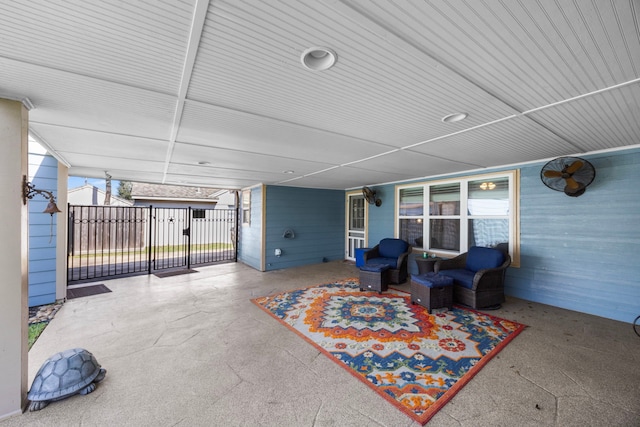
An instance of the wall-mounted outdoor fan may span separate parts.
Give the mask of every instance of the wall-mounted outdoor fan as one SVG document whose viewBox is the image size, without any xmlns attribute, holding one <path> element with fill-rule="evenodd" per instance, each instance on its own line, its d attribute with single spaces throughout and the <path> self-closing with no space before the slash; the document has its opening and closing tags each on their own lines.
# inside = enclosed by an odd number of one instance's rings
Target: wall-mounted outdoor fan
<svg viewBox="0 0 640 427">
<path fill-rule="evenodd" d="M 548 187 L 557 191 L 563 191 L 567 196 L 577 197 L 581 195 L 585 192 L 586 188 L 595 179 L 595 169 L 591 163 L 586 160 L 575 157 L 561 157 L 550 161 L 544 165 L 541 171 L 541 181 Z"/>
<path fill-rule="evenodd" d="M 365 199 L 369 204 L 375 204 L 375 206 L 380 207 L 382 202 L 380 198 L 376 198 L 376 192 L 371 189 L 370 188 L 366 186 L 362 188 L 362 192 Z"/>
</svg>

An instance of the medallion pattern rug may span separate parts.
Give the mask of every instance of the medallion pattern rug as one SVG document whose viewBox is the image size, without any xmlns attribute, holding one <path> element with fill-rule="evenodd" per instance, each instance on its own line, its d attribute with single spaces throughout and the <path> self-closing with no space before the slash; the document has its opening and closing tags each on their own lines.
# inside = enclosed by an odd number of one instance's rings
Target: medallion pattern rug
<svg viewBox="0 0 640 427">
<path fill-rule="evenodd" d="M 424 424 L 441 408 L 496 354 L 524 329 L 524 325 L 473 310 L 457 307 L 450 311 L 444 310 L 428 312 L 421 306 L 411 304 L 410 293 L 392 289 L 383 293 L 360 291 L 357 277 L 252 300 L 258 306 L 305 339 L 353 375 L 361 380 L 414 420 Z"/>
</svg>

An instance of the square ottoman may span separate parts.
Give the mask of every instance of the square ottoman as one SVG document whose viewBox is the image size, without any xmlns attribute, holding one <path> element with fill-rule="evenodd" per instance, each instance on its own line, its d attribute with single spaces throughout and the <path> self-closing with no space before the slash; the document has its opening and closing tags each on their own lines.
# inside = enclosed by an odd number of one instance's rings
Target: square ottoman
<svg viewBox="0 0 640 427">
<path fill-rule="evenodd" d="M 446 307 L 450 310 L 453 308 L 453 279 L 449 277 L 433 273 L 426 273 L 419 275 L 412 275 L 410 285 L 411 301 L 414 305 L 416 303 L 428 309 L 429 314 L 434 309 Z"/>
<path fill-rule="evenodd" d="M 385 264 L 365 264 L 360 267 L 360 274 L 359 278 L 360 284 L 360 290 L 371 290 L 380 293 L 388 289 L 390 265 Z"/>
</svg>

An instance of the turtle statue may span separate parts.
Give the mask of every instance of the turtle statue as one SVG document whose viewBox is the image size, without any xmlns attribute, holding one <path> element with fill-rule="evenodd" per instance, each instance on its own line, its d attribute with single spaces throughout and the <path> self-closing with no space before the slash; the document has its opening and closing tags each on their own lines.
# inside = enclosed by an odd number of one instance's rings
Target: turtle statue
<svg viewBox="0 0 640 427">
<path fill-rule="evenodd" d="M 37 411 L 47 406 L 50 402 L 60 400 L 76 394 L 85 395 L 95 390 L 96 383 L 105 378 L 106 371 L 97 361 L 92 353 L 82 348 L 74 348 L 57 353 L 48 358 L 41 367 L 34 378 L 31 388 L 27 396 L 30 401 L 29 411 Z"/>
</svg>

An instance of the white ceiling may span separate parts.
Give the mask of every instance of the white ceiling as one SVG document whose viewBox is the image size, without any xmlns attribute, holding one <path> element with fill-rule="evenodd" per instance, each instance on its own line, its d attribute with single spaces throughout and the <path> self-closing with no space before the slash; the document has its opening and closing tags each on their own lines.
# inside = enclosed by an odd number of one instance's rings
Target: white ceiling
<svg viewBox="0 0 640 427">
<path fill-rule="evenodd" d="M 640 141 L 640 3 L 636 0 L 439 1 L 281 0 L 255 1 L 147 0 L 26 0 L 0 2 L 0 98 L 31 100 L 30 127 L 33 137 L 44 145 L 77 176 L 103 177 L 106 170 L 114 179 L 239 189 L 259 183 L 321 188 L 343 189 L 638 145 Z M 329 46 L 339 57 L 334 68 L 316 73 L 301 66 L 300 53 L 313 46 Z M 452 112 L 468 112 L 468 119 L 455 123 L 442 123 L 441 118 Z"/>
</svg>

